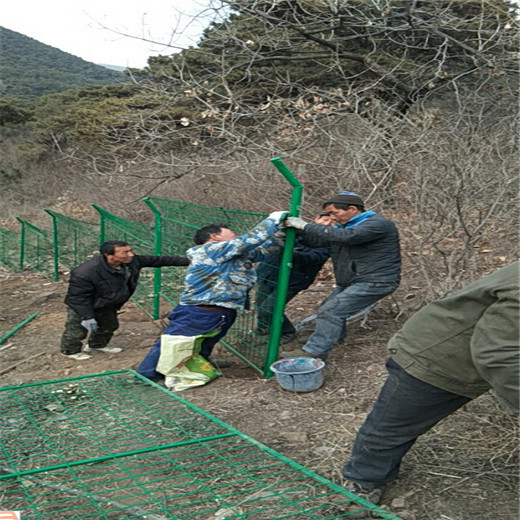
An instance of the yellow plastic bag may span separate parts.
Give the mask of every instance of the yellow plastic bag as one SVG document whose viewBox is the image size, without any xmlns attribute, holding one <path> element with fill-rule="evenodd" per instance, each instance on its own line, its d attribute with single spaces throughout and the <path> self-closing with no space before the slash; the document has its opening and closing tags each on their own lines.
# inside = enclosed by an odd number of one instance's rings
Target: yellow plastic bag
<svg viewBox="0 0 520 520">
<path fill-rule="evenodd" d="M 194 387 L 203 385 L 219 376 L 220 374 L 211 363 L 199 355 L 201 343 L 205 338 L 215 335 L 218 330 L 205 335 L 193 336 L 171 335 L 161 335 L 161 352 L 157 367 L 157 371 L 165 375 L 165 384 L 167 388 L 175 391 L 179 391 Z"/>
</svg>

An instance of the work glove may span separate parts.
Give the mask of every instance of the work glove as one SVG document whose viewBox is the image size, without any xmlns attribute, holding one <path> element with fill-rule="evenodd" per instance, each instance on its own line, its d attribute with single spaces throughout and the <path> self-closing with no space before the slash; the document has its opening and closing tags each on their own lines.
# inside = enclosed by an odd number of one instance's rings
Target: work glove
<svg viewBox="0 0 520 520">
<path fill-rule="evenodd" d="M 287 217 L 284 222 L 285 227 L 293 228 L 301 230 L 303 230 L 308 223 L 308 222 L 304 220 L 299 217 Z"/>
<path fill-rule="evenodd" d="M 91 332 L 94 332 L 98 330 L 98 324 L 96 320 L 94 319 L 89 319 L 81 321 L 81 326 L 85 328 L 87 330 Z"/>
<path fill-rule="evenodd" d="M 279 224 L 284 221 L 289 212 L 285 211 L 277 211 L 269 214 L 267 218 L 272 219 L 278 224 Z"/>
<path fill-rule="evenodd" d="M 283 231 L 279 230 L 281 231 L 276 231 L 273 235 L 273 237 L 281 241 L 283 241 L 286 239 L 286 235 L 285 231 Z"/>
</svg>

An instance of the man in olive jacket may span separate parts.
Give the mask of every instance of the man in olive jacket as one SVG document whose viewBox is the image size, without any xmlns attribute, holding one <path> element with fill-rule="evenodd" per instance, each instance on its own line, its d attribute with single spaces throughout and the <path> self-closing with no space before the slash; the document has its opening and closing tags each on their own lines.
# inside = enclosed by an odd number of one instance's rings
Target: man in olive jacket
<svg viewBox="0 0 520 520">
<path fill-rule="evenodd" d="M 432 428 L 436 423 L 479 395 L 491 389 L 507 410 L 515 414 L 519 413 L 519 366 L 520 357 L 519 334 L 519 261 L 488 275 L 442 299 L 430 303 L 410 318 L 389 342 L 388 349 L 391 356 L 387 362 L 388 376 L 372 409 L 356 436 L 350 460 L 344 466 L 343 475 L 352 482 L 351 490 L 377 503 L 380 499 L 384 486 L 396 478 L 402 458 L 420 435 Z"/>
<path fill-rule="evenodd" d="M 118 347 L 106 347 L 118 326 L 117 312 L 130 298 L 136 289 L 141 269 L 145 267 L 184 266 L 190 265 L 187 257 L 173 256 L 153 256 L 135 255 L 127 242 L 114 240 L 103 243 L 100 248 L 100 255 L 80 265 L 72 270 L 65 302 L 68 308 L 65 329 L 61 342 L 61 353 L 77 360 L 89 359 L 89 355 L 82 352 L 82 342 L 90 332 L 88 343 L 89 348 L 111 353 L 121 352 Z"/>
</svg>

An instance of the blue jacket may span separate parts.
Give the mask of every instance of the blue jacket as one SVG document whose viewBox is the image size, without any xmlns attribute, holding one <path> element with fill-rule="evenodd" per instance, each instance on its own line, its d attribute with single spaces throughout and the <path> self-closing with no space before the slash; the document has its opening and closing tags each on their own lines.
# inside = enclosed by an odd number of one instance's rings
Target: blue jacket
<svg viewBox="0 0 520 520">
<path fill-rule="evenodd" d="M 254 263 L 262 261 L 274 252 L 281 249 L 282 242 L 272 236 L 278 230 L 277 223 L 272 219 L 267 218 L 246 234 L 225 242 L 210 242 L 190 248 L 187 252 L 190 263 L 185 279 L 185 289 L 180 298 L 180 305 L 215 305 L 232 309 L 245 309 L 249 290 L 255 285 L 257 278 Z"/>
</svg>

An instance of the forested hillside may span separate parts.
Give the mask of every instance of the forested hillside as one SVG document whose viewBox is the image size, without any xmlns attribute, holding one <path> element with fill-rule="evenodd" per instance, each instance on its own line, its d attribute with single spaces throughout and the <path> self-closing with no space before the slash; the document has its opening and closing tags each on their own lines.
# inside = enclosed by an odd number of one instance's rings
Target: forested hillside
<svg viewBox="0 0 520 520">
<path fill-rule="evenodd" d="M 0 76 L 2 80 L 0 86 L 0 96 L 13 96 L 34 97 L 89 85 L 106 85 L 122 83 L 129 80 L 124 74 L 89 62 L 17 32 L 0 26 Z"/>
<path fill-rule="evenodd" d="M 301 217 L 310 221 L 328 198 L 344 190 L 355 191 L 365 200 L 367 208 L 393 220 L 399 231 L 403 264 L 401 284 L 365 321 L 350 327 L 348 339 L 327 358 L 327 382 L 319 392 L 292 395 L 262 380 L 245 381 L 242 368 L 197 390 L 189 398 L 231 425 L 324 476 L 340 474 L 356 432 L 373 403 L 386 372 L 384 368 L 388 340 L 411 314 L 428 303 L 519 258 L 520 181 L 518 164 L 520 31 L 517 2 L 498 0 L 197 0 L 201 13 L 189 22 L 207 27 L 197 46 L 149 59 L 146 69 L 127 71 L 130 82 L 116 83 L 121 74 L 103 69 L 73 58 L 49 80 L 46 72 L 69 56 L 49 47 L 33 53 L 22 47 L 36 43 L 28 38 L 2 54 L 1 71 L 6 90 L 0 100 L 0 225 L 15 244 L 22 225 L 17 217 L 52 234 L 52 221 L 43 208 L 84 221 L 99 222 L 92 204 L 139 223 L 147 238 L 155 215 L 141 198 L 151 195 L 222 208 L 263 212 L 289 209 L 292 189 L 269 161 L 279 156 L 304 185 Z M 518 517 L 518 422 L 500 409 L 488 393 L 457 412 L 420 439 L 402 465 L 399 479 L 388 489 L 388 504 L 405 520 L 507 520 Z M 58 353 L 65 314 L 65 283 L 55 284 L 29 271 L 3 274 L 0 300 L 5 299 L 2 329 L 16 331 L 19 323 L 42 305 L 44 312 L 2 348 L 4 384 L 16 385 L 135 366 L 160 332 L 157 328 L 145 342 L 137 308 L 123 308 L 117 358 L 102 352 L 92 354 L 96 364 L 76 364 Z M 316 285 L 289 303 L 288 315 L 299 319 L 312 314 L 334 284 L 334 274 L 325 266 Z M 260 499 L 279 504 L 284 496 L 254 492 L 240 497 L 263 517 Z M 105 73 L 109 84 L 74 86 L 73 81 L 87 78 L 87 70 Z M 15 90 L 14 76 L 30 80 L 24 84 L 44 89 L 61 82 L 64 92 Z M 300 484 L 293 493 L 300 507 L 293 517 L 305 515 L 308 494 Z M 198 518 L 202 520 L 229 510 L 211 494 L 211 506 Z M 228 483 L 200 475 L 205 489 L 229 489 Z M 161 499 L 184 509 L 175 490 Z M 184 30 L 173 22 L 171 40 Z M 71 232 L 67 239 L 75 249 L 77 237 Z M 121 237 L 130 242 L 139 238 L 129 233 Z M 10 32 L 2 28 L 3 47 Z M 186 460 L 197 473 L 205 469 Z"/>
<path fill-rule="evenodd" d="M 411 2 L 404 0 L 333 2 L 322 0 L 205 0 L 203 4 L 215 13 L 215 19 L 202 36 L 199 45 L 169 56 L 151 57 L 145 70 L 131 71 L 133 82 L 123 85 L 91 86 L 46 96 L 31 103 L 14 99 L 0 101 L 0 134 L 4 154 L 0 160 L 1 195 L 10 214 L 60 199 L 100 204 L 138 220 L 144 214 L 138 200 L 149 194 L 232 208 L 263 211 L 288 207 L 289 188 L 268 161 L 280 156 L 305 185 L 304 217 L 311 217 L 330 194 L 346 189 L 362 194 L 369 208 L 393 217 L 400 228 L 406 267 L 401 305 L 406 312 L 516 258 L 518 210 L 518 76 L 519 28 L 516 3 L 505 0 L 458 0 Z"/>
</svg>

